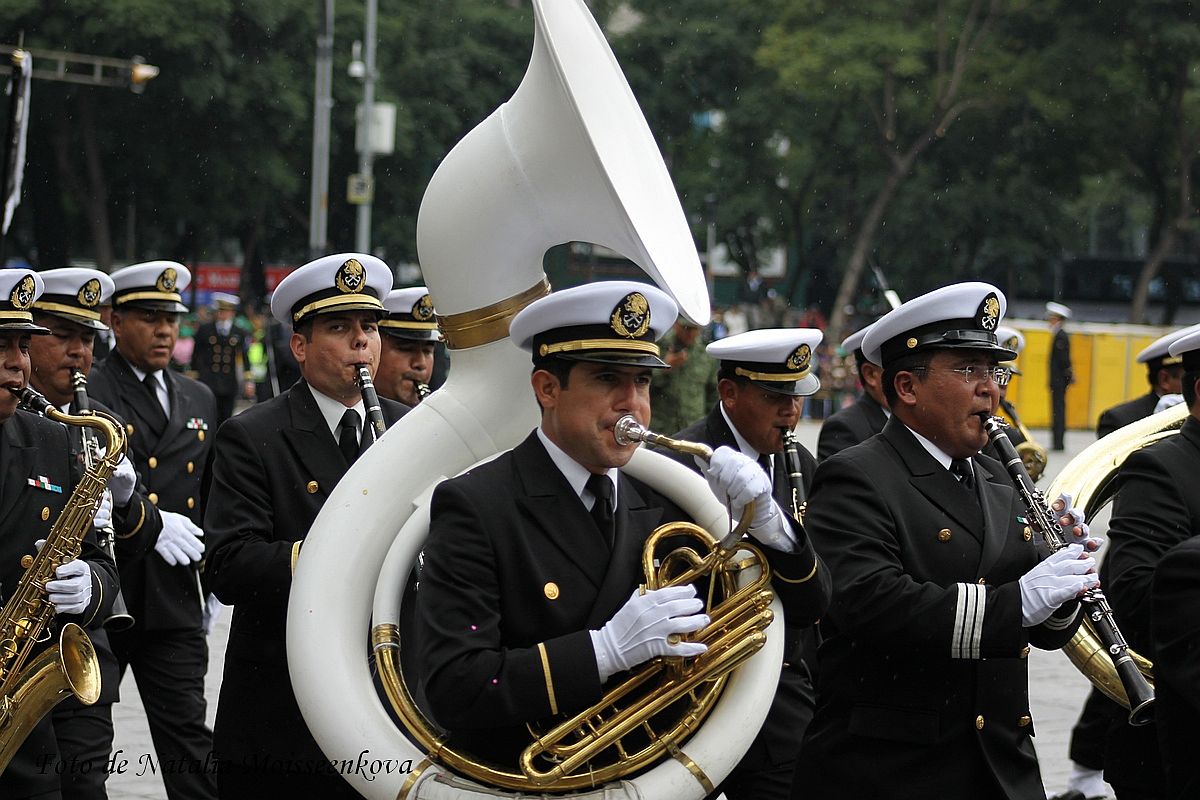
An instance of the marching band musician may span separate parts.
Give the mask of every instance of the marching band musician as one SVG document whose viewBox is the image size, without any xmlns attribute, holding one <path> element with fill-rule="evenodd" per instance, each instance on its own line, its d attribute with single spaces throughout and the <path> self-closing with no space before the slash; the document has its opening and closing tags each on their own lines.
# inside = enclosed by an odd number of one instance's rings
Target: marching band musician
<svg viewBox="0 0 1200 800">
<path fill-rule="evenodd" d="M 123 594 L 135 624 L 130 630 L 110 633 L 110 640 L 123 670 L 132 668 L 142 698 L 158 761 L 177 766 L 162 773 L 169 797 L 199 800 L 215 797 L 215 783 L 210 770 L 211 732 L 205 723 L 204 677 L 208 666 L 205 602 L 198 579 L 204 547 L 201 527 L 216 410 L 214 395 L 206 386 L 168 368 L 178 334 L 180 314 L 187 311 L 180 295 L 192 279 L 188 268 L 174 261 L 155 261 L 127 266 L 110 274 L 115 286 L 111 323 L 117 347 L 102 364 L 95 366 L 89 381 L 90 396 L 114 411 L 125 422 L 131 457 L 163 522 L 152 553 L 122 566 Z"/>
<path fill-rule="evenodd" d="M 362 451 L 375 440 L 357 377 L 360 363 L 373 369 L 379 360 L 382 299 L 391 287 L 392 271 L 383 261 L 369 255 L 343 254 L 324 256 L 295 270 L 278 285 L 271 302 L 274 318 L 293 327 L 291 350 L 300 366 L 302 379 L 275 398 L 256 405 L 228 421 L 218 432 L 211 493 L 205 524 L 210 543 L 205 575 L 219 600 L 234 607 L 214 732 L 221 800 L 275 796 L 326 798 L 358 796 L 339 775 L 317 768 L 327 761 L 305 724 L 289 680 L 285 638 L 286 611 L 292 573 L 304 537 L 333 488 Z M 380 399 L 384 421 L 389 426 L 409 409 L 401 404 Z"/>
<path fill-rule="evenodd" d="M 818 466 L 805 524 L 831 572 L 835 591 L 829 612 L 823 617 L 817 707 L 802 748 L 792 796 L 812 800 L 851 797 L 900 798 L 960 797 L 1041 800 L 1045 795 L 1032 742 L 1026 658 L 1029 644 L 1052 649 L 1066 644 L 1079 623 L 1078 593 L 1097 585 L 1092 541 L 1068 545 L 1049 557 L 1025 521 L 1027 512 L 1001 463 L 978 453 L 988 439 L 981 416 L 994 414 L 998 403 L 997 380 L 1007 376 L 997 364 L 1016 355 L 998 344 L 995 332 L 1006 307 L 1002 294 L 987 283 L 966 283 L 946 287 L 909 301 L 876 322 L 862 343 L 866 357 L 883 368 L 883 386 L 893 414 L 879 436 L 835 455 Z M 1054 505 L 1077 538 L 1088 534 L 1081 515 L 1060 498 Z"/>
<path fill-rule="evenodd" d="M 1152 588 L 1156 567 L 1169 549 L 1200 533 L 1200 404 L 1197 400 L 1196 383 L 1200 378 L 1200 328 L 1180 330 L 1161 348 L 1161 355 L 1178 367 L 1180 385 L 1190 412 L 1178 434 L 1131 452 L 1116 474 L 1117 488 L 1108 532 L 1110 548 L 1101 572 L 1107 595 L 1130 645 L 1157 664 L 1153 631 L 1159 606 L 1152 604 Z M 1108 727 L 1103 776 L 1116 793 L 1118 800 L 1165 796 L 1164 764 L 1174 766 L 1160 756 L 1158 722 L 1136 727 L 1127 724 L 1125 714 L 1114 715 Z"/>
<path fill-rule="evenodd" d="M 841 344 L 842 352 L 853 353 L 863 393 L 855 403 L 832 414 L 822 424 L 818 441 L 817 459 L 821 461 L 842 450 L 865 441 L 883 430 L 890 413 L 881 383 L 882 369 L 865 358 L 862 349 L 862 341 L 871 326 L 867 326 L 847 337 Z"/>
<path fill-rule="evenodd" d="M 705 647 L 677 638 L 708 623 L 692 585 L 639 592 L 641 553 L 646 536 L 661 523 L 680 519 L 683 512 L 659 494 L 621 471 L 637 445 L 617 445 L 612 426 L 627 413 L 644 425 L 650 420 L 650 372 L 664 367 L 656 342 L 676 318 L 676 305 L 667 294 L 648 284 L 621 281 L 595 283 L 560 291 L 533 302 L 513 319 L 509 332 L 515 344 L 533 355 L 531 386 L 542 415 L 539 427 L 514 449 L 436 487 L 416 604 L 418 655 L 425 693 L 435 721 L 450 730 L 450 740 L 474 755 L 510 768 L 529 737 L 526 723 L 543 724 L 597 702 L 608 679 L 660 655 L 695 656 Z M 819 568 L 804 532 L 772 501 L 770 481 L 753 460 L 729 448 L 718 449 L 704 474 L 722 502 L 729 498 L 734 518 L 753 500 L 756 513 L 749 530 L 767 551 L 789 619 L 812 623 L 825 608 L 829 587 L 824 578 L 800 582 Z"/>
<path fill-rule="evenodd" d="M 217 404 L 217 417 L 213 426 L 214 430 L 233 414 L 239 394 L 248 399 L 254 397 L 254 386 L 248 349 L 253 335 L 236 321 L 235 317 L 239 304 L 239 297 L 225 292 L 216 292 L 212 295 L 216 318 L 200 325 L 194 335 L 195 345 L 190 363 L 199 380 L 213 391 Z"/>
<path fill-rule="evenodd" d="M 1184 369 L 1181 360 L 1168 352 L 1169 345 L 1192 328 L 1172 330 L 1142 350 L 1137 357 L 1137 362 L 1146 365 L 1149 391 L 1143 395 L 1105 410 L 1099 418 L 1097 426 L 1097 438 L 1101 438 L 1118 429 L 1150 415 L 1157 410 L 1160 402 L 1165 396 L 1181 394 Z"/>
<path fill-rule="evenodd" d="M 93 269 L 67 268 L 40 272 L 46 290 L 33 304 L 34 323 L 49 330 L 49 335 L 37 337 L 30 342 L 31 385 L 63 412 L 77 413 L 74 374 L 88 375 L 93 362 L 93 341 L 97 331 L 108 328 L 101 320 L 98 307 L 109 301 L 115 287 L 108 275 Z M 70 696 L 53 710 L 55 732 L 64 765 L 62 792 L 64 800 L 106 797 L 104 785 L 108 772 L 104 769 L 113 741 L 112 704 L 119 700 L 120 668 L 100 619 L 86 629 L 96 649 L 102 672 L 101 698 L 89 707 Z M 107 484 L 113 498 L 112 520 L 118 564 L 143 557 L 163 527 L 157 509 L 137 486 L 136 474 L 127 456 Z M 84 442 L 82 428 L 68 427 L 76 469 L 82 469 Z M 100 403 L 90 403 L 92 410 L 113 413 Z"/>
<path fill-rule="evenodd" d="M 66 427 L 18 408 L 18 401 L 12 390 L 21 391 L 27 384 L 31 370 L 29 351 L 32 335 L 47 336 L 50 331 L 34 323 L 31 308 L 44 289 L 39 275 L 26 269 L 0 269 L 0 509 L 0 604 L 7 601 L 19 584 L 25 571 L 21 564 L 22 557 L 33 553 L 39 540 L 46 539 L 63 510 L 76 484 Z M 96 544 L 93 531 L 83 539 L 80 557 L 56 568 L 57 579 L 46 583 L 49 599 L 61 621 L 86 625 L 107 616 L 118 587 L 115 566 Z M 0 796 L 7 798 L 59 798 L 60 776 L 55 769 L 59 756 L 51 714 L 39 719 L 0 778 Z M 93 525 L 100 528 L 110 523 L 112 500 L 106 495 L 96 513 Z"/>
<path fill-rule="evenodd" d="M 791 431 L 799 421 L 803 397 L 818 391 L 821 382 L 811 369 L 823 333 L 813 328 L 752 330 L 710 343 L 705 352 L 719 363 L 717 391 L 720 399 L 706 416 L 671 437 L 706 444 L 713 448 L 728 447 L 758 462 L 770 478 L 775 502 L 790 515 L 797 501 L 784 454 L 784 431 Z M 814 666 L 819 639 L 814 625 L 797 625 L 787 616 L 787 641 L 779 685 L 764 725 L 744 758 L 718 788 L 731 800 L 767 800 L 790 797 L 790 787 L 803 733 L 811 719 L 816 699 L 809 661 Z M 816 461 L 806 448 L 796 443 L 803 498 L 811 487 Z M 692 456 L 665 449 L 659 452 L 695 470 L 698 466 Z M 819 571 L 822 580 L 828 579 L 826 571 Z"/>
<path fill-rule="evenodd" d="M 387 314 L 379 323 L 381 346 L 379 365 L 374 381 L 379 395 L 413 407 L 422 400 L 422 391 L 427 391 L 433 372 L 435 348 L 439 338 L 433 305 L 427 289 L 422 286 L 391 290 L 383 301 Z"/>
</svg>

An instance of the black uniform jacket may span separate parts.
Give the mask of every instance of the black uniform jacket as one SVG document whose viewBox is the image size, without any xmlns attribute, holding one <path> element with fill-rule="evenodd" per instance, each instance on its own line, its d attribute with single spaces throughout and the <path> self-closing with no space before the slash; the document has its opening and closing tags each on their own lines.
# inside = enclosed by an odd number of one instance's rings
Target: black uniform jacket
<svg viewBox="0 0 1200 800">
<path fill-rule="evenodd" d="M 1049 384 L 1052 389 L 1064 389 L 1074 381 L 1070 350 L 1070 344 L 1069 335 L 1065 329 L 1059 328 L 1053 335 L 1049 367 Z"/>
<path fill-rule="evenodd" d="M 575 713 L 598 700 L 603 693 L 589 631 L 603 627 L 644 580 L 640 564 L 643 541 L 660 524 L 684 518 L 678 507 L 645 485 L 620 473 L 614 549 L 602 541 L 588 512 L 534 433 L 515 449 L 437 487 L 432 499 L 431 524 L 417 596 L 417 636 L 424 687 L 435 720 L 452 731 L 451 740 L 473 753 L 510 765 L 529 738 L 525 723 L 548 724 L 559 714 Z M 827 604 L 820 581 L 775 584 L 789 619 L 812 622 Z M 816 556 L 807 548 L 793 555 L 764 549 L 776 574 L 798 580 L 812 573 Z"/>
<path fill-rule="evenodd" d="M 94 368 L 89 380 L 89 395 L 113 410 L 125 422 L 134 466 L 145 484 L 150 501 L 162 510 L 183 514 L 202 527 L 204 499 L 214 431 L 209 428 L 216 418 L 215 400 L 210 388 L 168 369 L 163 371 L 170 399 L 171 414 L 165 422 L 155 393 L 140 381 L 118 349 L 103 364 Z M 124 599 L 141 630 L 194 628 L 201 624 L 203 602 L 197 579 L 199 569 L 196 564 L 171 566 L 155 553 L 147 553 L 145 557 L 122 569 Z"/>
<path fill-rule="evenodd" d="M 1200 733 L 1195 722 L 1200 716 L 1200 536 L 1194 536 L 1166 553 L 1158 564 L 1153 580 L 1152 601 L 1154 612 L 1152 630 L 1156 700 L 1156 721 L 1166 774 L 1166 797 L 1170 800 L 1190 800 L 1200 796 Z"/>
<path fill-rule="evenodd" d="M 248 350 L 251 334 L 241 326 L 233 323 L 228 334 L 223 336 L 219 333 L 215 322 L 211 321 L 200 325 L 194 336 L 194 347 L 191 364 L 201 382 L 210 387 L 216 395 L 226 396 L 239 394 L 241 385 L 238 380 L 238 370 L 239 364 L 246 377 L 249 372 Z"/>
<path fill-rule="evenodd" d="M 1173 547 L 1200 534 L 1200 420 L 1188 416 L 1179 433 L 1131 454 L 1117 473 L 1117 491 L 1109 527 L 1109 549 L 1101 569 L 1102 582 L 1123 636 L 1136 651 L 1157 662 L 1154 637 L 1150 634 L 1157 609 L 1152 600 L 1152 586 L 1160 559 Z M 1162 767 L 1155 724 L 1137 727 L 1127 725 L 1123 713 L 1110 726 L 1105 759 L 1105 780 L 1125 786 L 1138 787 L 1154 796 L 1163 794 Z"/>
<path fill-rule="evenodd" d="M 302 380 L 277 397 L 251 407 L 222 425 L 217 440 L 210 500 L 205 520 L 207 546 L 206 571 L 209 586 L 222 602 L 234 606 L 227 655 L 286 666 L 285 625 L 294 543 L 303 540 L 320 509 L 348 467 L 307 383 Z M 409 409 L 405 406 L 381 397 L 381 407 L 389 427 Z M 280 679 L 287 680 L 286 668 Z"/>
<path fill-rule="evenodd" d="M 822 625 L 817 710 L 802 749 L 797 774 L 805 776 L 802 796 L 809 798 L 885 797 L 894 798 L 967 797 L 995 780 L 1009 798 L 1044 797 L 1033 745 L 1027 690 L 1027 644 L 1056 649 L 1067 642 L 1078 624 L 1078 604 L 1072 601 L 1039 626 L 1023 628 L 1018 579 L 1046 554 L 1025 523 L 1026 512 L 1000 463 L 983 455 L 974 458 L 978 500 L 929 454 L 897 417 L 891 418 L 881 435 L 836 455 L 819 466 L 805 521 L 810 537 L 832 572 L 835 597 Z"/>
<path fill-rule="evenodd" d="M 1151 391 L 1144 395 L 1113 407 L 1103 412 L 1100 417 L 1097 426 L 1097 438 L 1101 438 L 1124 426 L 1151 415 L 1154 411 L 1160 398 L 1155 392 Z"/>
<path fill-rule="evenodd" d="M 855 403 L 838 411 L 826 419 L 822 425 L 819 436 L 817 458 L 821 461 L 842 450 L 865 441 L 882 430 L 888 418 L 882 406 L 865 392 Z"/>
<path fill-rule="evenodd" d="M 36 552 L 35 542 L 48 536 L 74 490 L 74 476 L 66 426 L 18 409 L 15 415 L 0 426 L 0 603 L 7 602 L 26 571 L 21 565 L 22 556 Z M 0 797 L 17 797 L 59 789 L 59 777 L 52 769 L 40 770 L 37 765 L 38 756 L 58 757 L 51 720 L 48 714 L 36 725 L 10 765 L 0 777 Z M 91 602 L 83 615 L 55 616 L 56 623 L 73 622 L 85 626 L 108 615 L 118 582 L 114 564 L 95 543 L 94 531 L 90 527 L 82 543 L 80 557 L 91 566 L 92 584 Z M 57 626 L 49 633 L 57 639 Z"/>
</svg>

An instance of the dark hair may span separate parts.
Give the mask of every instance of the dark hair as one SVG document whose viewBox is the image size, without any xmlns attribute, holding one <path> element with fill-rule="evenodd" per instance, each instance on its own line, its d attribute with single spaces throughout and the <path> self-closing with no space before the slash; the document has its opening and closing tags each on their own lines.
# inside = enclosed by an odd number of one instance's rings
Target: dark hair
<svg viewBox="0 0 1200 800">
<path fill-rule="evenodd" d="M 898 395 L 894 383 L 896 375 L 903 371 L 912 371 L 929 366 L 934 354 L 933 349 L 905 355 L 883 368 L 882 380 L 882 389 L 890 407 L 897 407 Z"/>
<path fill-rule="evenodd" d="M 1195 406 L 1197 400 L 1196 383 L 1200 378 L 1200 370 L 1191 370 L 1184 373 L 1182 381 L 1182 393 L 1186 404 L 1191 408 Z"/>
<path fill-rule="evenodd" d="M 1157 381 L 1159 372 L 1164 371 L 1171 375 L 1176 373 L 1183 374 L 1183 366 L 1177 363 L 1177 364 L 1164 365 L 1160 364 L 1157 368 L 1149 369 L 1147 378 L 1150 386 L 1153 389 L 1157 388 Z"/>
<path fill-rule="evenodd" d="M 563 389 L 568 388 L 569 382 L 569 376 L 572 369 L 579 362 L 567 359 L 551 358 L 539 359 L 534 361 L 531 373 L 540 370 L 545 370 L 555 377 Z"/>
<path fill-rule="evenodd" d="M 309 316 L 298 323 L 293 327 L 293 332 L 302 335 L 306 341 L 311 343 L 313 334 L 315 316 Z"/>
</svg>

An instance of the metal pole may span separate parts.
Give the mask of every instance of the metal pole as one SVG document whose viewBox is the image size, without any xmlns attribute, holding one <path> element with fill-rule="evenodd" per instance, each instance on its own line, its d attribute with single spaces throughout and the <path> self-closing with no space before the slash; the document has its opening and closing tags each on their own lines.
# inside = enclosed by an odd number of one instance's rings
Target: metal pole
<svg viewBox="0 0 1200 800">
<path fill-rule="evenodd" d="M 329 158 L 332 99 L 332 76 L 334 0 L 318 0 L 318 25 L 314 99 L 312 168 L 311 178 L 309 256 L 315 258 L 325 253 L 327 239 L 328 209 Z"/>
<path fill-rule="evenodd" d="M 373 134 L 375 82 L 376 76 L 376 26 L 377 0 L 366 0 L 365 37 L 365 72 L 363 85 L 362 118 L 364 146 L 360 155 L 359 173 L 371 188 L 367 201 L 358 206 L 357 221 L 355 247 L 356 251 L 362 253 L 370 253 L 371 219 L 373 200 Z"/>
</svg>

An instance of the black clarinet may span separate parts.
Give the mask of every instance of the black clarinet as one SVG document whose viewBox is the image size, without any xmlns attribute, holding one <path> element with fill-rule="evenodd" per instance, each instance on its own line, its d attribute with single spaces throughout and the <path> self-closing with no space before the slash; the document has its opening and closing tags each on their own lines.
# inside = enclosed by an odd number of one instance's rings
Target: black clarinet
<svg viewBox="0 0 1200 800">
<path fill-rule="evenodd" d="M 784 445 L 783 456 L 791 489 L 792 511 L 795 522 L 802 523 L 807 500 L 803 480 L 801 461 L 798 450 L 799 446 L 793 432 L 788 429 L 783 429 L 782 436 Z"/>
<path fill-rule="evenodd" d="M 379 398 L 375 389 L 369 369 L 366 364 L 359 364 L 357 368 L 358 372 L 358 380 L 366 411 L 367 417 L 372 427 L 374 435 L 373 440 L 378 440 L 386 431 L 386 424 L 383 416 Z"/>
<path fill-rule="evenodd" d="M 119 586 L 109 616 L 101 623 L 107 630 L 118 631 L 129 630 L 135 623 L 135 619 L 129 613 Z M 72 384 L 77 412 L 90 412 L 90 402 L 87 392 L 87 379 L 85 374 L 77 369 L 72 369 Z M 90 469 L 92 464 L 97 460 L 99 444 L 94 431 L 90 428 L 82 428 L 81 433 L 83 441 L 83 455 L 86 467 Z M 115 532 L 111 524 L 99 529 L 98 543 L 115 565 Z"/>
<path fill-rule="evenodd" d="M 1081 599 L 1086 615 L 1112 661 L 1129 701 L 1129 724 L 1135 726 L 1147 724 L 1154 718 L 1154 689 L 1146 680 L 1129 653 L 1129 647 L 1116 623 L 1112 609 L 1102 591 L 1098 588 L 1087 590 Z M 1004 430 L 1006 424 L 1001 418 L 980 414 L 990 440 L 1005 466 L 1019 493 L 1029 515 L 1029 523 L 1042 537 L 1051 553 L 1068 545 L 1056 515 L 1047 503 L 1043 493 L 1035 487 L 1019 455 Z"/>
</svg>

